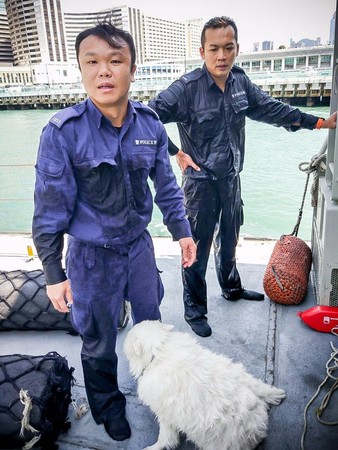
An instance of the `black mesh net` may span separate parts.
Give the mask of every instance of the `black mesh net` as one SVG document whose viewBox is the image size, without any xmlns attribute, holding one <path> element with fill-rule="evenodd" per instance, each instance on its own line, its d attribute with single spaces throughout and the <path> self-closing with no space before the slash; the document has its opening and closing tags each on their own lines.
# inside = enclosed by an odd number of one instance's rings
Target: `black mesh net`
<svg viewBox="0 0 338 450">
<path fill-rule="evenodd" d="M 69 368 L 67 360 L 54 351 L 42 356 L 19 355 L 19 354 L 0 356 L 0 448 L 9 449 L 36 446 L 45 450 L 51 450 L 58 447 L 55 442 L 59 434 L 68 430 L 71 424 L 67 420 L 68 410 L 71 399 L 71 388 L 73 381 L 73 368 Z"/>
</svg>

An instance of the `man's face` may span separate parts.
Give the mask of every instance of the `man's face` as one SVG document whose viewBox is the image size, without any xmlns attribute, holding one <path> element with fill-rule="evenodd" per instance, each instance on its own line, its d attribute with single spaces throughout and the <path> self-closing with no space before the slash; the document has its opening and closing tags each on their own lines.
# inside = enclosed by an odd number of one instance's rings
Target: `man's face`
<svg viewBox="0 0 338 450">
<path fill-rule="evenodd" d="M 238 54 L 239 46 L 236 41 L 233 26 L 228 26 L 224 28 L 211 28 L 206 30 L 205 37 L 205 46 L 200 48 L 200 52 L 201 56 L 204 61 L 209 72 L 217 84 L 225 82 Z"/>
<path fill-rule="evenodd" d="M 80 45 L 78 58 L 84 86 L 87 93 L 94 103 L 102 112 L 112 107 L 125 107 L 127 103 L 130 84 L 134 79 L 134 75 L 136 68 L 135 64 L 131 69 L 131 57 L 130 50 L 127 43 L 121 42 L 122 48 L 113 48 L 104 40 L 96 36 L 91 35 L 85 38 Z"/>
</svg>

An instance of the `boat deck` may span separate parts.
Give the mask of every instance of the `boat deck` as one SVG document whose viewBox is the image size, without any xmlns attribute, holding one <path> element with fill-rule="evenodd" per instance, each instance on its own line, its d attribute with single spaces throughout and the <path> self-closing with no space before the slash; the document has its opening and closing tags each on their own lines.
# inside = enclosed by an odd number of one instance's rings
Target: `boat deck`
<svg viewBox="0 0 338 450">
<path fill-rule="evenodd" d="M 251 374 L 286 391 L 287 396 L 280 406 L 270 408 L 268 437 L 259 446 L 259 450 L 300 450 L 304 423 L 304 409 L 326 376 L 326 364 L 332 354 L 331 342 L 338 348 L 338 338 L 332 334 L 317 332 L 310 328 L 297 316 L 297 312 L 315 306 L 314 292 L 310 282 L 306 299 L 300 305 L 292 306 L 277 305 L 267 298 L 262 302 L 251 302 L 243 300 L 236 302 L 227 302 L 221 296 L 215 273 L 213 259 L 211 256 L 207 273 L 209 314 L 208 319 L 213 331 L 212 336 L 204 339 L 197 337 L 200 343 L 216 352 L 223 353 L 237 362 L 242 362 Z M 75 418 L 74 409 L 70 405 L 69 416 L 71 427 L 67 433 L 60 435 L 57 442 L 60 450 L 112 450 L 116 449 L 139 450 L 156 442 L 158 431 L 156 419 L 148 408 L 139 402 L 136 391 L 136 384 L 128 372 L 128 366 L 122 352 L 123 341 L 132 324 L 129 322 L 126 328 L 119 331 L 117 350 L 119 357 L 119 384 L 127 399 L 127 416 L 132 428 L 132 435 L 129 440 L 118 442 L 111 440 L 104 430 L 103 425 L 96 425 L 89 412 L 79 420 Z M 77 336 L 72 336 L 63 331 L 2 331 L 0 354 L 21 354 L 42 355 L 53 350 L 67 358 L 69 365 L 75 368 L 76 383 L 73 389 L 73 400 L 86 396 L 80 360 L 81 339 Z M 174 324 L 176 330 L 193 333 L 183 319 L 182 290 L 180 279 L 180 258 L 178 244 L 166 238 L 154 239 L 157 259 L 165 288 L 165 296 L 161 309 L 163 322 Z M 273 248 L 274 241 L 241 239 L 238 249 L 238 265 L 244 287 L 262 291 L 262 280 L 266 264 Z M 304 450 L 332 450 L 338 448 L 338 426 L 323 425 L 316 418 L 315 411 L 332 384 L 332 380 L 325 385 L 318 399 L 311 405 L 307 414 L 307 429 Z M 37 257 L 27 263 L 26 245 L 31 243 L 29 236 L 8 236 L 0 235 L 0 269 L 6 271 L 19 269 L 32 270 L 41 267 Z M 333 396 L 322 416 L 323 421 L 338 421 L 337 397 Z M 193 450 L 195 446 L 185 441 L 183 435 L 178 450 Z"/>
</svg>

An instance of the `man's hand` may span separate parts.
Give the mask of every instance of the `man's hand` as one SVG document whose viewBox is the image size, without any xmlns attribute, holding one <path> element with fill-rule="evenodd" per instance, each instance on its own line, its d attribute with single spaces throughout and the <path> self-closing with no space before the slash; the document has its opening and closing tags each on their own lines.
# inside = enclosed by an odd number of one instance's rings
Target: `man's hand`
<svg viewBox="0 0 338 450">
<path fill-rule="evenodd" d="M 65 280 L 65 281 L 57 284 L 51 285 L 47 285 L 47 294 L 55 309 L 62 313 L 68 313 L 70 308 L 66 305 L 73 303 L 72 292 L 71 294 L 70 284 L 69 280 Z"/>
<path fill-rule="evenodd" d="M 321 128 L 331 129 L 335 129 L 337 124 L 337 112 L 334 112 L 329 118 L 323 121 Z"/>
<path fill-rule="evenodd" d="M 176 156 L 177 163 L 182 173 L 184 173 L 187 168 L 187 167 L 191 166 L 194 170 L 199 171 L 200 171 L 200 167 L 196 165 L 190 156 L 182 151 L 183 150 L 179 150 Z"/>
<path fill-rule="evenodd" d="M 179 244 L 182 250 L 182 265 L 184 268 L 192 266 L 192 265 L 196 260 L 196 245 L 195 243 L 191 237 L 186 237 L 188 238 L 183 238 L 179 240 Z"/>
</svg>

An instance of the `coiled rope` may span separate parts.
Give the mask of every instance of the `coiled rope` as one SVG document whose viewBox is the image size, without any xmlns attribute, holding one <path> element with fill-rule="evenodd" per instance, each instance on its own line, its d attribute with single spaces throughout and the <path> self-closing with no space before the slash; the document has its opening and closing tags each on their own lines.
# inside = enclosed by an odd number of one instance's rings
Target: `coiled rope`
<svg viewBox="0 0 338 450">
<path fill-rule="evenodd" d="M 318 387 L 316 392 L 307 404 L 304 411 L 304 426 L 301 441 L 301 450 L 305 450 L 304 444 L 307 427 L 307 413 L 309 408 L 314 401 L 318 396 L 322 388 L 330 379 L 335 380 L 331 387 L 327 393 L 324 397 L 319 407 L 315 411 L 317 420 L 321 423 L 325 425 L 332 426 L 338 425 L 338 420 L 333 422 L 328 422 L 321 419 L 321 416 L 326 408 L 327 408 L 333 394 L 338 388 L 338 375 L 336 376 L 333 375 L 335 371 L 338 371 L 338 349 L 330 342 L 332 350 L 331 356 L 326 364 L 326 371 L 327 375 L 320 385 Z M 334 335 L 338 337 L 338 327 L 334 327 L 331 331 Z"/>
</svg>

